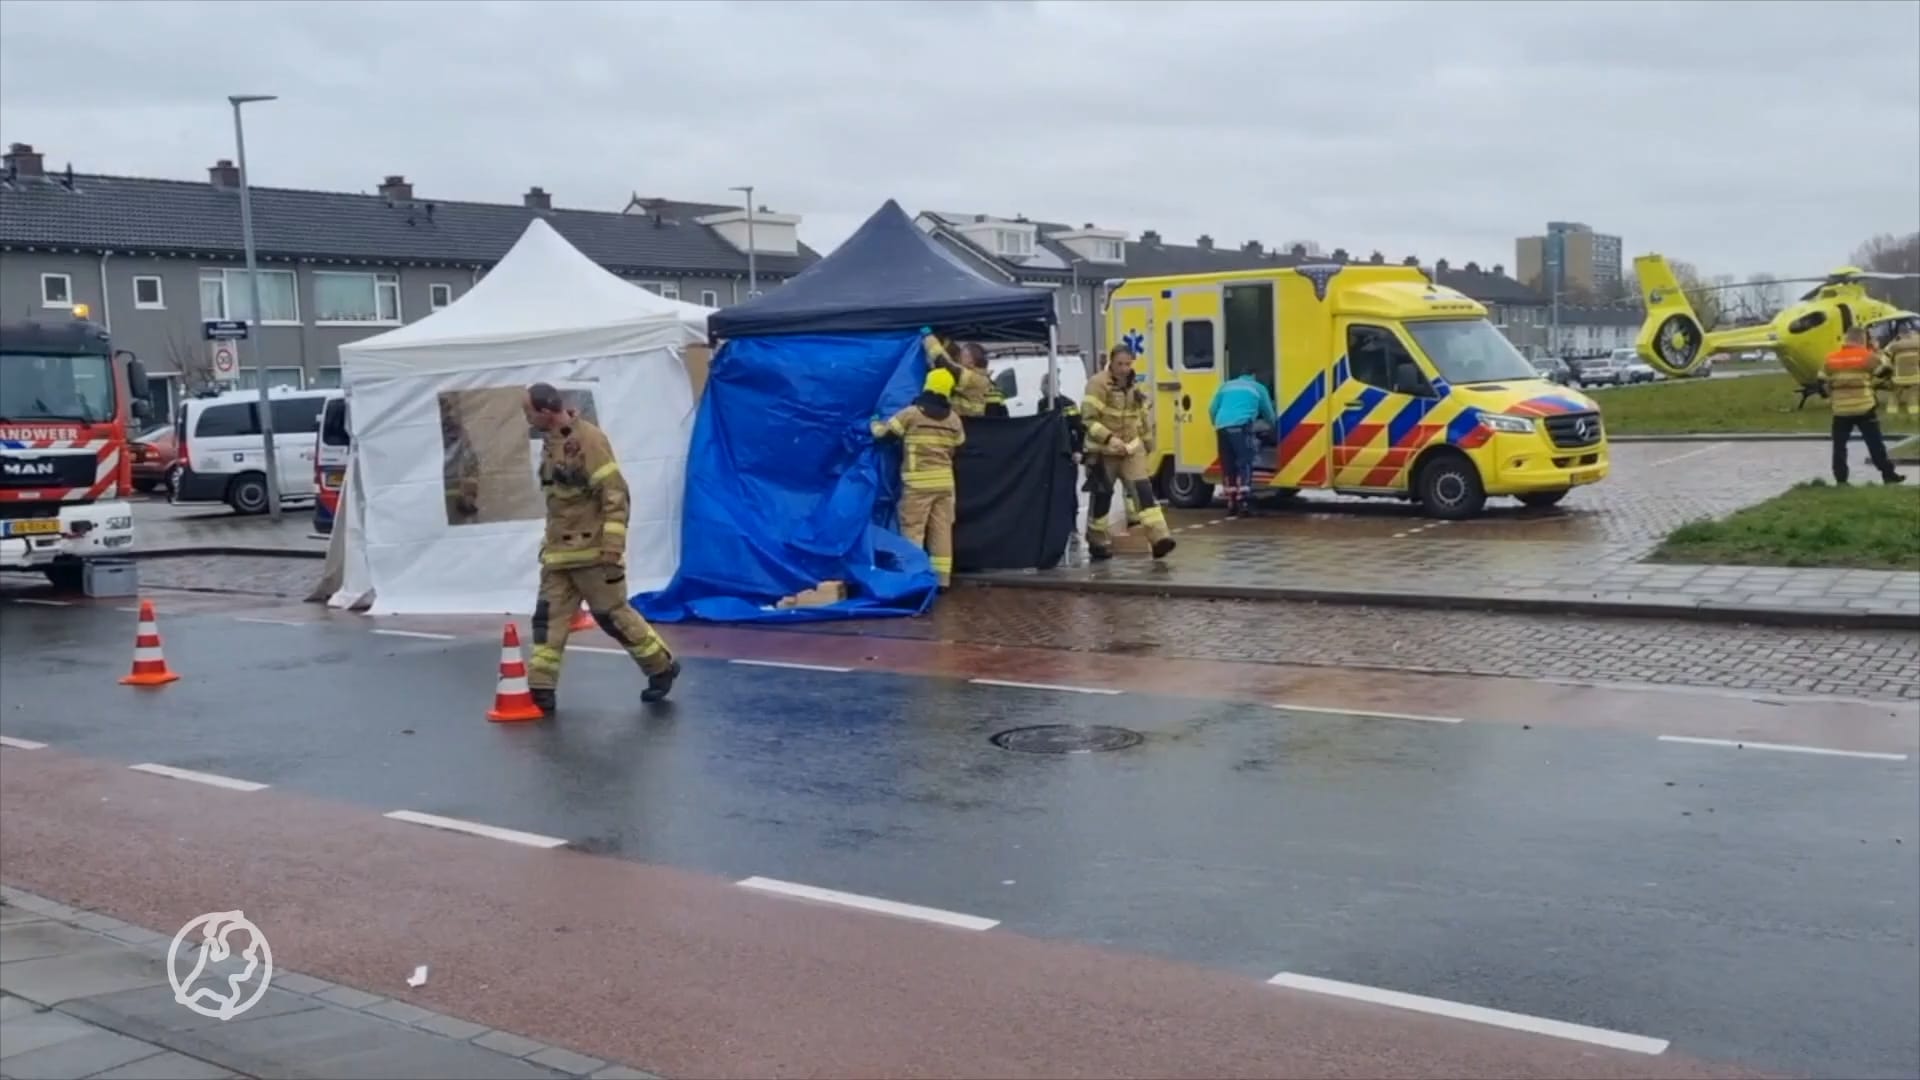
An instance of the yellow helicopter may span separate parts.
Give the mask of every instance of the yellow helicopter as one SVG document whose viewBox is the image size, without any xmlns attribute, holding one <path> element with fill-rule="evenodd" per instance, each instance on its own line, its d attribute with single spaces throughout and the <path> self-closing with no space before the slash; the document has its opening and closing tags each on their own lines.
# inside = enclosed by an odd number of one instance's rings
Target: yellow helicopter
<svg viewBox="0 0 1920 1080">
<path fill-rule="evenodd" d="M 1920 328 L 1920 315 L 1874 298 L 1866 292 L 1864 281 L 1914 278 L 1920 275 L 1871 271 L 1844 266 L 1821 278 L 1782 279 L 1781 283 L 1815 283 L 1814 287 L 1764 324 L 1714 331 L 1703 327 L 1689 299 L 1664 257 L 1649 253 L 1633 261 L 1648 314 L 1635 344 L 1640 357 L 1657 370 L 1674 377 L 1687 375 L 1708 358 L 1719 353 L 1765 349 L 1773 352 L 1783 367 L 1801 386 L 1801 405 L 1818 392 L 1819 378 L 1827 356 L 1839 347 L 1847 330 L 1864 327 L 1876 348 L 1882 348 L 1908 326 Z M 1724 285 L 1690 290 L 1700 292 L 1749 287 L 1743 285 Z"/>
</svg>

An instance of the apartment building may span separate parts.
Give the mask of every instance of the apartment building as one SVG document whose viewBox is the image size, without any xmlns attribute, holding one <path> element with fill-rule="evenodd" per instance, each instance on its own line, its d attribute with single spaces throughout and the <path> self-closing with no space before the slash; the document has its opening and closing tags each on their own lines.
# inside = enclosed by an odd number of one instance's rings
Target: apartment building
<svg viewBox="0 0 1920 1080">
<path fill-rule="evenodd" d="M 583 252 L 616 274 L 665 296 L 720 307 L 748 298 L 749 244 L 761 291 L 802 271 L 820 256 L 797 239 L 801 217 L 757 209 L 749 231 L 744 207 L 634 196 L 620 212 L 557 208 L 546 190 L 532 186 L 517 205 L 438 199 L 397 175 L 389 175 L 369 194 L 254 187 L 251 194 L 260 279 L 260 324 L 239 348 L 242 387 L 257 386 L 263 372 L 269 383 L 313 388 L 339 385 L 338 346 L 426 316 L 459 298 L 508 251 L 534 216 L 542 217 Z M 230 161 L 216 161 L 203 181 L 166 180 L 48 171 L 42 153 L 16 142 L 5 154 L 0 180 L 0 318 L 64 317 L 80 303 L 152 372 L 169 403 L 211 378 L 205 321 L 248 318 L 252 301 L 244 266 L 237 170 Z"/>
<path fill-rule="evenodd" d="M 1519 238 L 1516 242 L 1516 265 L 1519 281 L 1545 294 L 1611 300 L 1617 295 L 1625 280 L 1621 237 L 1596 233 L 1586 224 L 1574 222 L 1548 222 L 1546 234 Z"/>
</svg>

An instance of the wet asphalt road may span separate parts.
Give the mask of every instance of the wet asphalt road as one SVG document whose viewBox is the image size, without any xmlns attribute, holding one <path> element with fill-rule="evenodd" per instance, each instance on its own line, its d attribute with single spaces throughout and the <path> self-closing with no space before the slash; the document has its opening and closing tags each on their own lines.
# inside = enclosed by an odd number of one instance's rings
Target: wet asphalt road
<svg viewBox="0 0 1920 1080">
<path fill-rule="evenodd" d="M 632 698 L 640 684 L 623 656 L 571 653 L 558 722 L 518 728 L 486 724 L 498 644 L 376 635 L 360 622 L 292 626 L 188 615 L 164 621 L 168 660 L 188 677 L 158 694 L 121 689 L 130 617 L 107 608 L 40 608 L 0 607 L 0 731 L 90 756 L 176 765 L 386 809 L 412 809 L 561 837 L 586 850 L 740 877 L 761 875 L 1000 919 L 1010 930 L 1162 953 L 1263 978 L 1285 970 L 1664 1038 L 1691 1054 L 1796 1072 L 1891 1077 L 1920 1072 L 1919 788 L 1914 763 L 1750 752 L 1575 730 L 1348 719 L 1173 697 L 1103 697 L 910 677 L 751 668 L 693 661 L 670 709 L 642 712 Z M 990 735 L 1021 724 L 1110 723 L 1144 734 L 1141 746 L 1108 755 L 1021 755 L 993 747 Z"/>
</svg>

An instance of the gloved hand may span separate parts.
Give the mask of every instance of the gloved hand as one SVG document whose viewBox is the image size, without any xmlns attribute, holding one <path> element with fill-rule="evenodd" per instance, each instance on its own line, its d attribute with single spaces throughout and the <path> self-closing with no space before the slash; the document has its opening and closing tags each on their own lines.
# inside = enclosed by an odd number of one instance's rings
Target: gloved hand
<svg viewBox="0 0 1920 1080">
<path fill-rule="evenodd" d="M 1144 452 L 1144 446 L 1141 440 L 1137 439 L 1125 444 L 1125 451 L 1130 456 L 1140 454 Z"/>
<path fill-rule="evenodd" d="M 876 418 L 869 422 L 869 431 L 876 440 L 884 438 L 890 432 L 886 425 Z"/>
<path fill-rule="evenodd" d="M 1105 445 L 1107 450 L 1111 453 L 1117 455 L 1126 453 L 1126 444 L 1117 436 L 1110 436 Z"/>
<path fill-rule="evenodd" d="M 601 562 L 606 572 L 606 579 L 609 583 L 621 581 L 625 575 L 626 554 L 624 548 L 617 549 L 603 548 Z"/>
</svg>

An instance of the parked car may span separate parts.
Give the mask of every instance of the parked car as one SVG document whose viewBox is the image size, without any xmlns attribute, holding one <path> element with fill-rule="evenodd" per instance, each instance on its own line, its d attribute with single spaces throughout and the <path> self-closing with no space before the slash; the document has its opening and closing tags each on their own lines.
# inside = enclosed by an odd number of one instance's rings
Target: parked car
<svg viewBox="0 0 1920 1080">
<path fill-rule="evenodd" d="M 1613 356 L 1602 356 L 1584 359 L 1579 363 L 1576 373 L 1578 384 L 1583 387 L 1598 385 L 1616 386 L 1625 383 L 1624 365 Z"/>
<path fill-rule="evenodd" d="M 1556 357 L 1540 357 L 1532 360 L 1531 364 L 1541 377 L 1556 384 L 1564 386 L 1570 385 L 1574 378 L 1573 370 L 1566 361 Z"/>
<path fill-rule="evenodd" d="M 144 493 L 149 493 L 168 485 L 170 472 L 177 458 L 174 426 L 170 422 L 151 427 L 137 436 L 128 446 L 135 490 Z"/>
<path fill-rule="evenodd" d="M 1657 377 L 1657 372 L 1649 365 L 1636 359 L 1623 364 L 1623 382 L 1630 383 L 1654 382 Z"/>
</svg>

